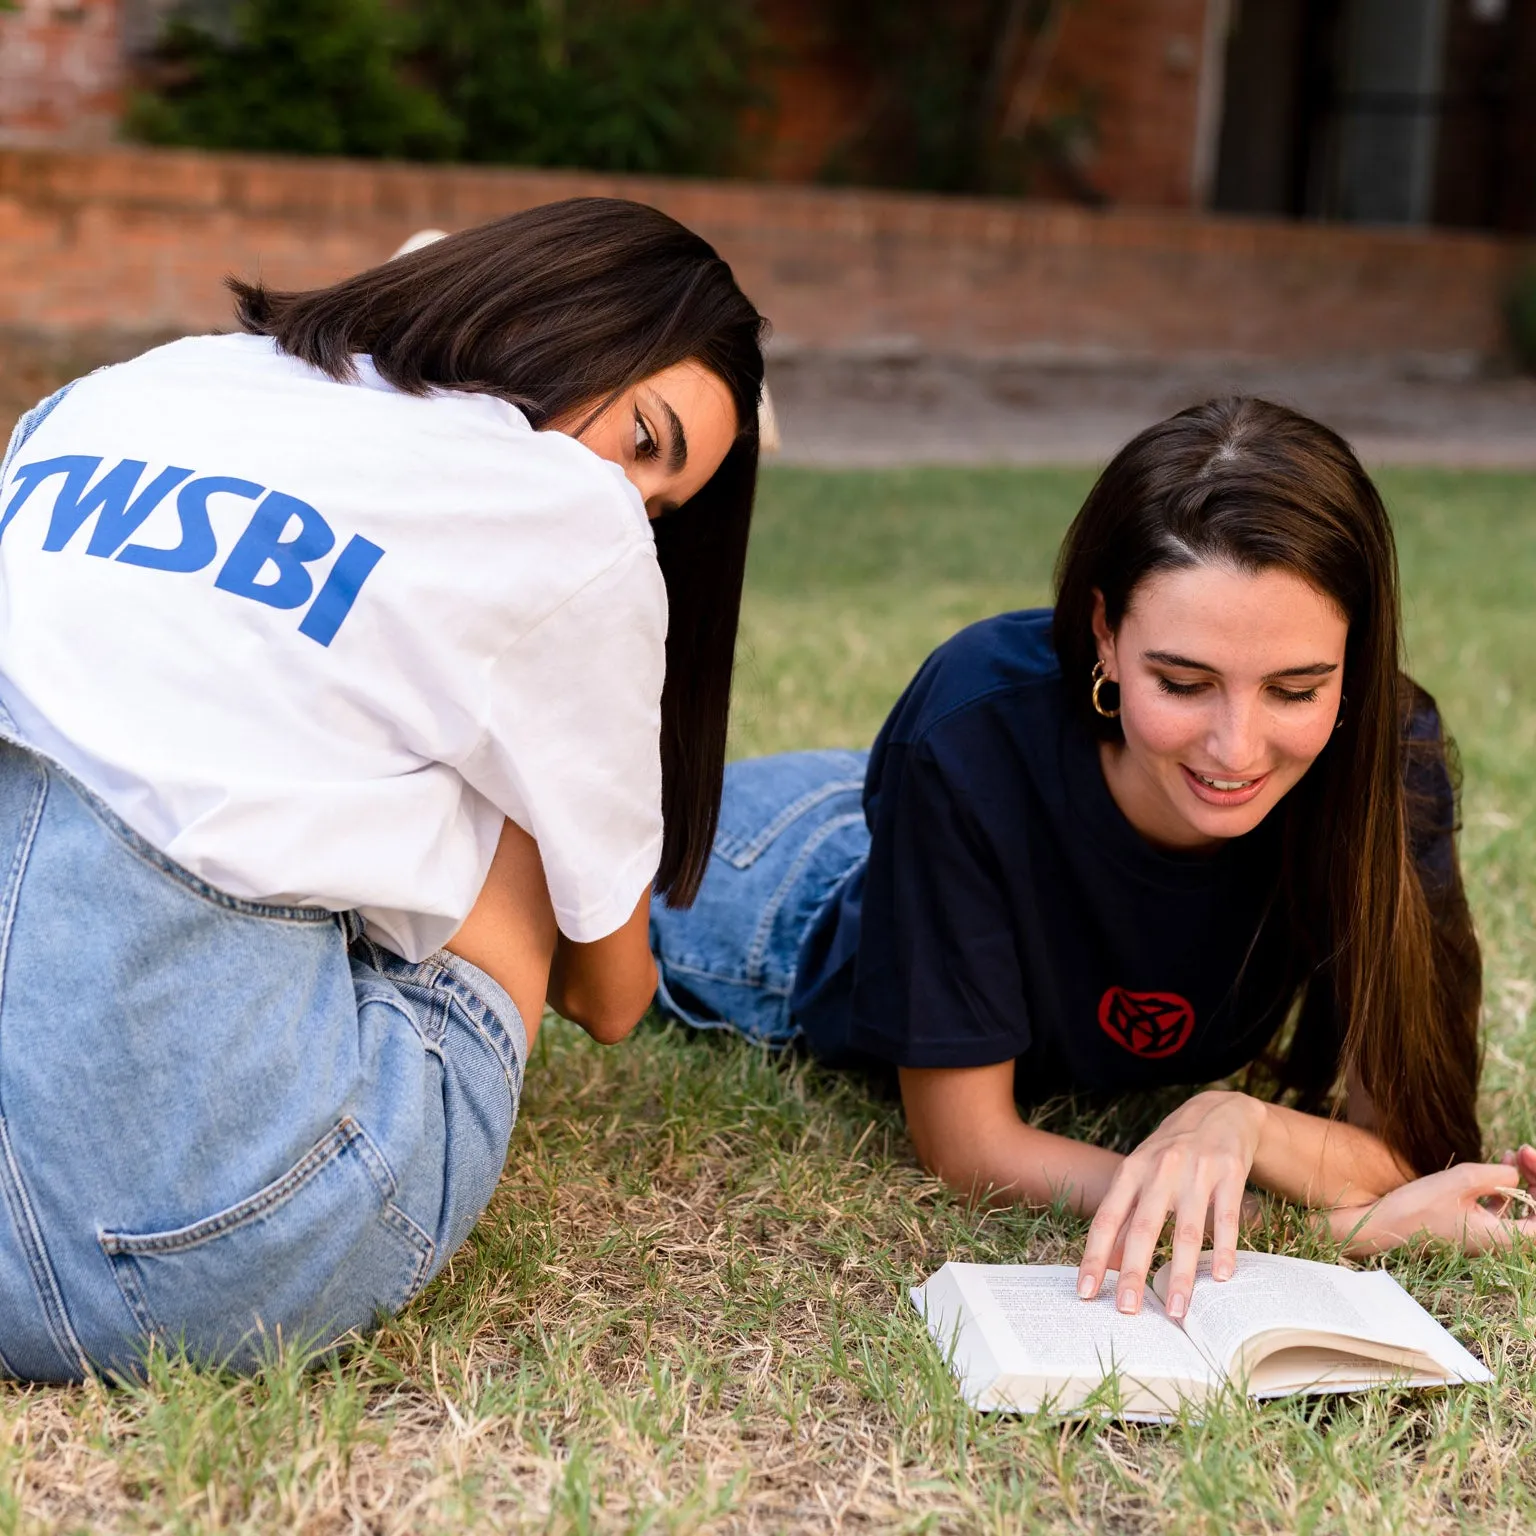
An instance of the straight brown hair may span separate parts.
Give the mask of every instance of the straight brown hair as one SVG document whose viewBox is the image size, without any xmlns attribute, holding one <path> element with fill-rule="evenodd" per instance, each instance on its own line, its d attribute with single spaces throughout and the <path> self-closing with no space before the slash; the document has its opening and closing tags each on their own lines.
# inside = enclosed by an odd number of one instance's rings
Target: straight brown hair
<svg viewBox="0 0 1536 1536">
<path fill-rule="evenodd" d="M 522 410 L 536 429 L 583 412 L 593 416 L 633 384 L 676 363 L 694 359 L 725 382 L 735 406 L 739 434 L 718 471 L 692 499 L 653 523 L 658 560 L 667 588 L 669 612 L 661 733 L 664 839 L 656 886 L 674 906 L 690 904 L 703 877 L 718 817 L 735 644 L 757 472 L 765 323 L 709 243 L 653 207 L 619 199 L 585 198 L 550 203 L 466 230 L 318 291 L 280 292 L 231 278 L 239 324 L 339 381 L 355 378 L 354 355 L 367 354 L 382 378 L 410 395 L 446 389 L 495 395 Z"/>
<path fill-rule="evenodd" d="M 1120 728 L 1091 709 L 1094 593 L 1102 592 L 1109 625 L 1117 629 L 1141 581 L 1159 571 L 1215 562 L 1245 571 L 1287 569 L 1332 600 L 1348 618 L 1341 725 L 1281 806 L 1282 873 L 1266 923 L 1278 922 L 1291 969 L 1279 1007 L 1298 1005 L 1288 1045 L 1276 1066 L 1280 1086 L 1294 1090 L 1304 1107 L 1319 1108 L 1335 1097 L 1341 1077 L 1354 1073 L 1372 1100 L 1378 1132 L 1405 1166 L 1421 1174 L 1482 1156 L 1477 1104 L 1482 963 L 1448 827 L 1435 823 L 1452 763 L 1432 700 L 1401 672 L 1400 601 L 1394 539 L 1382 499 L 1347 444 L 1331 430 L 1293 411 L 1252 397 L 1233 397 L 1193 407 L 1139 434 L 1107 466 L 1070 529 L 1057 562 L 1054 638 L 1070 706 L 1101 737 L 1118 737 Z"/>
</svg>

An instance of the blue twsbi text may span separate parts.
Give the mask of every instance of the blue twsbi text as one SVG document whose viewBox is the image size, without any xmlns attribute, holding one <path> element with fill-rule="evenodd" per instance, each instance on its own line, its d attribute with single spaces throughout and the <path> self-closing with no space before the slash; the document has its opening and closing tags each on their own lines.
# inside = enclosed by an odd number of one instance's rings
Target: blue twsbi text
<svg viewBox="0 0 1536 1536">
<path fill-rule="evenodd" d="M 194 573 L 213 566 L 221 553 L 207 502 L 220 494 L 254 501 L 251 518 L 219 567 L 213 584 L 220 590 L 282 610 L 305 610 L 297 632 L 328 647 L 350 612 L 363 585 L 385 551 L 360 535 L 349 539 L 316 592 L 314 568 L 335 548 L 336 534 L 315 507 L 295 497 L 240 478 L 207 474 L 172 466 L 149 475 L 146 462 L 124 459 L 104 470 L 100 457 L 66 455 L 18 466 L 11 478 L 11 492 L 0 513 L 0 540 L 23 510 L 46 506 L 46 497 L 33 501 L 33 493 L 50 480 L 58 482 L 42 547 L 46 552 L 63 552 L 95 518 L 83 551 L 87 555 L 165 572 Z M 173 492 L 181 533 L 174 548 L 129 542 L 150 515 Z"/>
</svg>

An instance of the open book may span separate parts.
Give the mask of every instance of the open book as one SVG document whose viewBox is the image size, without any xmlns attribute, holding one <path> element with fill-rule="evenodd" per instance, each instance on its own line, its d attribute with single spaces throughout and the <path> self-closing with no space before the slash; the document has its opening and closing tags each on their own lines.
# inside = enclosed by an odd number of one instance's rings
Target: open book
<svg viewBox="0 0 1536 1536">
<path fill-rule="evenodd" d="M 1416 1386 L 1488 1381 L 1492 1375 L 1382 1270 L 1359 1272 L 1299 1259 L 1242 1250 L 1232 1279 L 1219 1283 L 1210 1278 L 1209 1255 L 1202 1256 L 1184 1324 L 1170 1320 L 1163 1308 L 1169 1266 L 1157 1270 L 1137 1315 L 1120 1315 L 1115 1306 L 1116 1273 L 1109 1272 L 1095 1301 L 1079 1300 L 1075 1267 L 947 1263 L 911 1294 L 972 1407 L 1031 1411 L 1043 1405 L 1062 1413 L 1102 1413 L 1122 1418 L 1165 1419 L 1232 1383 L 1253 1396 L 1353 1390 L 1386 1383 Z"/>
</svg>

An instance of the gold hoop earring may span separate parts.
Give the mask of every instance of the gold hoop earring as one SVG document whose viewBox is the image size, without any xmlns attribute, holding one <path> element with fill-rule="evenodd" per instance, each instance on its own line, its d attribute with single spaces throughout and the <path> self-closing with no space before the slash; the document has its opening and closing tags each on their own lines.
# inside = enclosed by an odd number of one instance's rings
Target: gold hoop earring
<svg viewBox="0 0 1536 1536">
<path fill-rule="evenodd" d="M 1107 674 L 1103 661 L 1095 662 L 1092 674 L 1091 704 L 1095 712 L 1105 719 L 1112 719 L 1118 717 L 1121 711 L 1118 704 L 1112 709 L 1105 707 L 1101 699 L 1101 691 L 1107 683 L 1116 687 L 1118 696 L 1118 685 Z"/>
</svg>

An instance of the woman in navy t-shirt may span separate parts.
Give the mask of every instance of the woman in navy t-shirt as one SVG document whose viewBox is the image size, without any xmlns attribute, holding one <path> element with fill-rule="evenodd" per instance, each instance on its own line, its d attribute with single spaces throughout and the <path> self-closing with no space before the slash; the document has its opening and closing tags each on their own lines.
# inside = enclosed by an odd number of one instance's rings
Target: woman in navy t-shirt
<svg viewBox="0 0 1536 1536">
<path fill-rule="evenodd" d="M 1136 1310 L 1153 1251 L 1170 1216 L 1175 1236 L 1169 1312 L 1182 1316 L 1207 1231 L 1217 1279 L 1231 1275 L 1246 1183 L 1328 1210 L 1334 1231 L 1366 1251 L 1426 1230 L 1478 1247 L 1521 1229 L 1480 1203 L 1513 1173 L 1484 1163 L 1476 1109 L 1481 964 L 1454 850 L 1455 798 L 1435 703 L 1401 672 L 1396 556 L 1383 503 L 1346 443 L 1322 426 L 1264 401 L 1232 398 L 1188 410 L 1140 434 L 1107 467 L 1068 534 L 1058 563 L 1056 609 L 1004 614 L 965 629 L 931 656 L 901 697 L 870 752 L 801 752 L 732 766 L 709 871 L 692 911 L 653 910 L 663 1007 L 696 1025 L 729 1026 L 772 1044 L 801 1037 L 825 1063 L 896 1068 L 912 1140 L 925 1164 L 963 1192 L 1043 1205 L 1063 1196 L 1093 1220 L 1081 1269 L 1085 1297 L 1118 1265 L 1121 1309 Z M 1115 1091 L 1217 1081 L 1262 1058 L 1297 1108 L 1238 1092 L 1197 1092 L 1128 1157 L 1026 1125 L 1016 1106 L 1068 1090 Z"/>
</svg>

